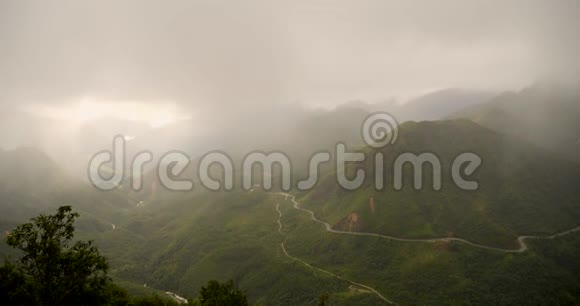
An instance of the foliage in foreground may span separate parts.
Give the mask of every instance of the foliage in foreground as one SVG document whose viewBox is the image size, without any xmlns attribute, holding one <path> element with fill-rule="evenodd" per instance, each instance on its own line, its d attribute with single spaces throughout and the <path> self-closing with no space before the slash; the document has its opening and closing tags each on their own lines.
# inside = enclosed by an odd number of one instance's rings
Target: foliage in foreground
<svg viewBox="0 0 580 306">
<path fill-rule="evenodd" d="M 9 234 L 6 240 L 8 245 L 21 251 L 22 255 L 16 264 L 7 261 L 0 272 L 1 299 L 12 304 L 73 305 L 87 305 L 120 304 L 128 302 L 127 294 L 121 289 L 116 287 L 108 276 L 108 263 L 91 241 L 77 241 L 72 243 L 74 232 L 74 221 L 79 215 L 71 210 L 71 206 L 61 206 L 55 215 L 41 215 L 32 219 L 30 223 L 21 224 Z"/>
<path fill-rule="evenodd" d="M 16 263 L 5 260 L 4 266 L 0 266 L 0 302 L 12 305 L 176 305 L 175 301 L 155 295 L 148 297 L 129 298 L 125 290 L 113 284 L 108 274 L 109 266 L 107 260 L 90 241 L 78 241 L 71 243 L 74 236 L 74 221 L 79 215 L 68 206 L 61 206 L 55 215 L 41 215 L 24 224 L 20 225 L 9 234 L 6 240 L 8 245 L 21 251 L 22 255 Z M 200 289 L 199 300 L 191 301 L 195 305 L 233 305 L 246 306 L 248 303 L 245 291 L 239 290 L 231 280 L 223 283 L 213 280 Z"/>
<path fill-rule="evenodd" d="M 200 289 L 199 294 L 200 294 L 199 301 L 200 305 L 207 306 L 229 305 L 234 306 L 245 306 L 249 305 L 246 295 L 246 291 L 239 290 L 232 280 L 222 283 L 211 279 L 208 284 Z"/>
</svg>

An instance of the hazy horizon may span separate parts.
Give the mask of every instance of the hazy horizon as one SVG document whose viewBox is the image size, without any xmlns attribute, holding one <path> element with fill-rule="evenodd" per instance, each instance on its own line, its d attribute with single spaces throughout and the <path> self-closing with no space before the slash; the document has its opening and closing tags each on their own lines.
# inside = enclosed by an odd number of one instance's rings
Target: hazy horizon
<svg viewBox="0 0 580 306">
<path fill-rule="evenodd" d="M 426 94 L 452 88 L 488 93 L 520 90 L 536 83 L 579 84 L 580 40 L 575 33 L 580 19 L 579 3 L 575 1 L 546 2 L 542 1 L 439 1 L 435 3 L 415 1 L 247 1 L 242 4 L 224 1 L 173 1 L 169 4 L 155 1 L 91 2 L 59 1 L 57 5 L 35 1 L 0 1 L 0 105 L 3 109 L 0 136 L 0 147 L 37 146 L 56 156 L 87 154 L 109 143 L 112 134 L 121 133 L 133 137 L 151 130 L 176 129 L 162 140 L 152 138 L 153 145 L 171 146 L 185 138 L 224 134 L 231 129 L 264 130 L 276 123 L 278 131 L 292 128 L 300 113 L 337 108 L 343 105 L 366 105 L 370 109 L 389 105 L 397 111 L 400 104 Z M 403 119 L 413 119 L 413 115 L 404 114 Z"/>
</svg>

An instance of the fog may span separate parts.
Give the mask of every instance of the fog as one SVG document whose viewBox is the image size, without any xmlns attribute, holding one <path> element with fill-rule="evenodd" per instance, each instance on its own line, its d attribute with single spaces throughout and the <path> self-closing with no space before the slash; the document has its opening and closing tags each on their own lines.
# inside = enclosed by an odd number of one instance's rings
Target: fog
<svg viewBox="0 0 580 306">
<path fill-rule="evenodd" d="M 39 147 L 72 169 L 81 167 L 88 156 L 108 147 L 114 134 L 123 133 L 145 150 L 227 148 L 230 142 L 247 144 L 279 142 L 305 118 L 348 105 L 403 113 L 403 119 L 437 119 L 410 111 L 400 111 L 400 106 L 426 94 L 450 88 L 465 89 L 479 97 L 465 104 L 480 102 L 491 93 L 521 89 L 537 82 L 576 84 L 580 80 L 579 39 L 580 5 L 576 0 L 545 1 L 243 1 L 5 1 L 0 2 L 0 146 L 7 149 L 24 145 Z"/>
</svg>

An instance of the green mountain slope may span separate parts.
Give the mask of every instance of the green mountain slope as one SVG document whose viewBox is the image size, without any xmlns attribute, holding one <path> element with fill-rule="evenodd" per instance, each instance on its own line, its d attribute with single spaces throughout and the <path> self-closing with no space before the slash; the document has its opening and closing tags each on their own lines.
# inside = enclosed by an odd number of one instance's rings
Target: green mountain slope
<svg viewBox="0 0 580 306">
<path fill-rule="evenodd" d="M 328 173 L 318 186 L 302 196 L 304 207 L 313 210 L 322 219 L 333 225 L 336 229 L 379 233 L 407 238 L 458 237 L 485 245 L 517 248 L 516 238 L 520 235 L 531 234 L 548 234 L 578 226 L 580 218 L 580 190 L 576 187 L 580 176 L 580 166 L 575 163 L 556 158 L 551 153 L 517 139 L 497 133 L 466 120 L 434 122 L 409 122 L 400 126 L 398 142 L 381 150 L 385 155 L 386 190 L 375 191 L 374 182 L 373 150 L 367 150 L 367 162 L 362 165 L 369 177 L 363 187 L 354 191 L 346 191 L 337 184 L 335 173 Z M 403 170 L 403 190 L 393 190 L 394 159 L 404 152 L 418 153 L 432 152 L 440 159 L 442 172 L 442 189 L 437 191 L 432 189 L 432 171 L 429 165 L 424 166 L 423 187 L 420 191 L 413 188 L 413 173 L 409 163 Z M 479 181 L 479 189 L 475 191 L 466 191 L 456 187 L 451 178 L 451 165 L 455 157 L 464 152 L 473 152 L 482 158 L 482 165 L 469 179 Z"/>
<path fill-rule="evenodd" d="M 283 203 L 283 214 L 282 222 L 288 229 L 287 251 L 317 267 L 318 267 L 371 286 L 396 304 L 405 305 L 576 305 L 580 298 L 577 290 L 579 283 L 580 261 L 575 254 L 580 253 L 580 233 L 576 233 L 552 240 L 536 240 L 530 242 L 530 249 L 523 253 L 506 253 L 472 247 L 458 242 L 419 243 L 395 241 L 374 237 L 345 235 L 327 232 L 322 225 L 312 221 L 307 213 L 293 209 L 290 202 Z"/>
<path fill-rule="evenodd" d="M 241 288 L 247 289 L 250 300 L 261 305 L 283 304 L 292 305 L 314 305 L 321 294 L 328 293 L 333 305 L 361 305 L 370 303 L 380 305 L 381 300 L 370 294 L 351 294 L 349 290 L 350 283 L 311 269 L 285 256 L 279 244 L 284 240 L 277 230 L 275 203 L 279 200 L 270 193 L 257 192 L 225 192 L 221 193 L 207 192 L 181 193 L 180 198 L 168 203 L 152 202 L 138 210 L 115 230 L 88 236 L 94 238 L 102 251 L 110 259 L 114 276 L 124 281 L 171 291 L 187 297 L 195 297 L 199 287 L 211 279 L 225 280 L 233 278 Z"/>
<path fill-rule="evenodd" d="M 357 236 L 329 232 L 320 223 L 312 221 L 308 213 L 293 208 L 293 203 L 274 192 L 253 191 L 211 192 L 198 188 L 191 192 L 173 192 L 151 187 L 140 193 L 130 193 L 123 189 L 104 193 L 80 183 L 70 183 L 54 169 L 50 168 L 48 159 L 36 158 L 40 164 L 56 177 L 46 182 L 57 185 L 38 189 L 26 182 L 40 183 L 19 170 L 1 173 L 2 179 L 14 178 L 21 182 L 0 197 L 2 213 L 11 224 L 62 204 L 70 204 L 82 214 L 77 228 L 79 239 L 94 239 L 102 253 L 109 258 L 114 279 L 135 294 L 170 291 L 189 298 L 196 297 L 198 288 L 210 279 L 235 280 L 240 287 L 247 290 L 251 302 L 261 305 L 314 305 L 321 294 L 328 293 L 331 305 L 379 305 L 387 303 L 368 288 L 375 290 L 387 299 L 399 304 L 438 305 L 444 304 L 503 305 L 524 304 L 532 299 L 542 305 L 578 304 L 580 232 L 549 240 L 526 240 L 528 250 L 520 253 L 510 253 L 475 247 L 458 241 L 416 242 L 395 241 L 379 237 Z M 335 230 L 372 232 L 408 238 L 455 237 L 498 248 L 517 249 L 517 236 L 531 234 L 546 235 L 577 226 L 580 215 L 580 192 L 576 187 L 580 174 L 580 168 L 576 163 L 555 157 L 553 153 L 513 137 L 501 134 L 466 120 L 410 123 L 401 125 L 397 144 L 379 150 L 385 154 L 386 191 L 376 191 L 373 185 L 373 165 L 368 161 L 362 164 L 370 178 L 361 189 L 350 192 L 338 187 L 333 172 L 327 172 L 317 186 L 309 192 L 297 193 L 301 206 L 314 211 L 319 218 L 330 223 Z M 424 190 L 413 190 L 411 168 L 405 168 L 404 190 L 393 191 L 392 166 L 394 158 L 403 152 L 432 152 L 440 158 L 442 166 L 442 190 L 432 191 L 429 166 L 425 168 Z M 475 152 L 483 158 L 483 164 L 471 178 L 480 182 L 478 191 L 461 191 L 450 179 L 450 165 L 454 157 L 463 152 Z M 15 156 L 2 156 L 5 165 L 15 165 Z M 148 180 L 146 186 L 154 185 L 154 180 Z M 21 207 L 30 207 L 30 211 L 20 211 Z M 365 149 L 371 158 L 374 150 Z"/>
</svg>

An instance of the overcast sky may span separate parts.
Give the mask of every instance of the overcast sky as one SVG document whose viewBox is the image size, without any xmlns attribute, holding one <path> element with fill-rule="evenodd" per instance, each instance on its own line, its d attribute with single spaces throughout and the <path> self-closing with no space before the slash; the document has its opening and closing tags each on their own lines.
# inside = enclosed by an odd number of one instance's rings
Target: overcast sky
<svg viewBox="0 0 580 306">
<path fill-rule="evenodd" d="M 169 147 L 185 143 L 201 143 L 202 135 L 212 135 L 216 142 L 225 141 L 219 136 L 235 131 L 254 139 L 294 127 L 301 111 L 296 107 L 329 108 L 354 100 L 367 102 L 400 101 L 438 89 L 453 88 L 518 90 L 540 80 L 578 82 L 580 70 L 579 0 L 446 1 L 331 0 L 197 1 L 103 1 L 52 1 L 0 0 L 0 147 L 35 146 L 67 164 L 76 158 L 81 166 L 85 157 L 108 147 L 114 133 L 143 135 L 140 140 Z M 170 128 L 152 140 L 148 131 L 166 125 Z"/>
<path fill-rule="evenodd" d="M 577 80 L 579 71 L 579 0 L 543 1 L 387 1 L 233 1 L 44 1 L 0 0 L 0 102 L 5 112 L 16 109 L 47 117 L 92 119 L 101 116 L 142 119 L 153 125 L 190 118 L 200 114 L 234 113 L 242 109 L 255 111 L 274 105 L 295 103 L 312 107 L 329 107 L 352 100 L 379 101 L 397 97 L 400 101 L 429 91 L 452 87 L 501 90 L 522 88 L 538 80 Z"/>
</svg>

